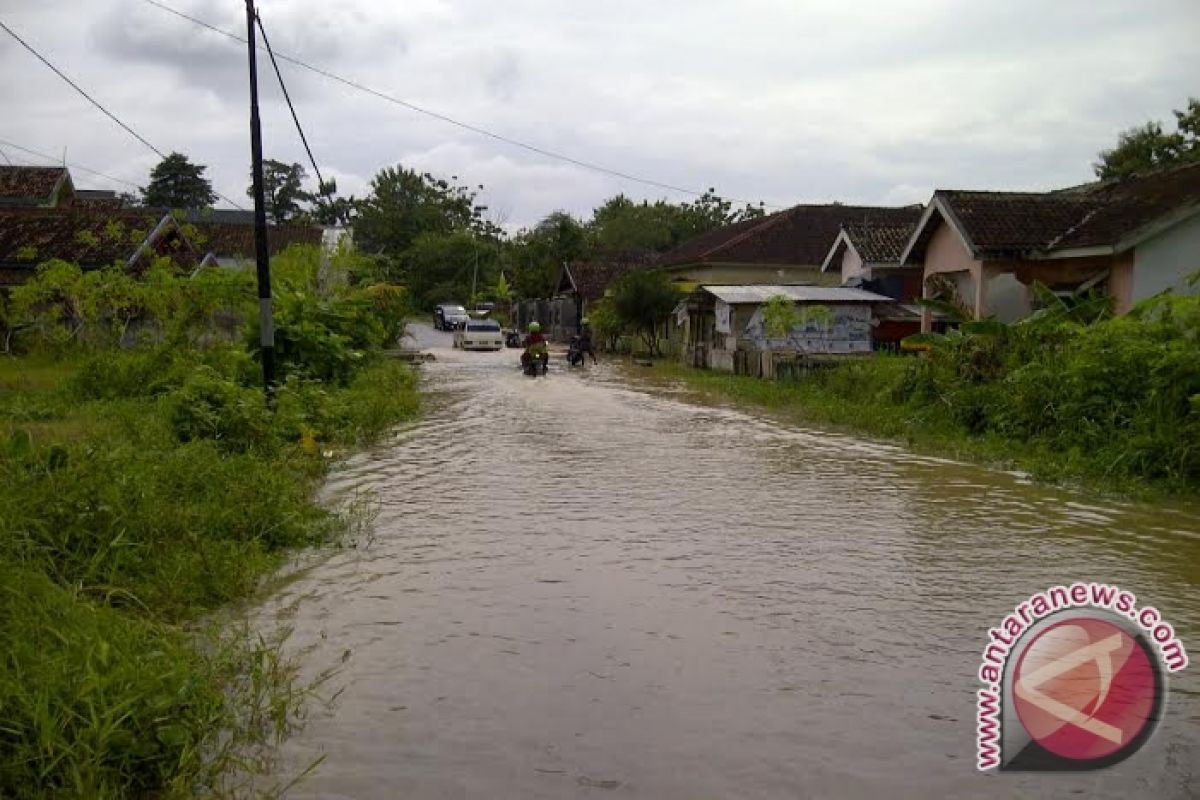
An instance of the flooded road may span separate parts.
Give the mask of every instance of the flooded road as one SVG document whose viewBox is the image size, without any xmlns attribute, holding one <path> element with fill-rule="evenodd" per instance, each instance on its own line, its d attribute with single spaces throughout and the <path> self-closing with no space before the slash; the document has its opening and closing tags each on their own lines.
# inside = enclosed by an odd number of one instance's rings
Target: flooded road
<svg viewBox="0 0 1200 800">
<path fill-rule="evenodd" d="M 1177 798 L 1200 796 L 1200 522 L 1198 510 L 1097 502 L 993 472 L 711 406 L 603 365 L 569 373 L 559 358 L 547 379 L 525 378 L 516 368 L 516 352 L 464 354 L 448 350 L 449 336 L 425 332 L 440 360 L 424 367 L 428 412 L 419 423 L 345 465 L 327 487 L 332 502 L 370 491 L 381 508 L 370 543 L 323 558 L 259 611 L 265 623 L 289 624 L 308 675 L 339 666 L 325 694 L 342 693 L 285 746 L 285 764 L 293 771 L 324 755 L 320 771 L 287 795 L 293 798 L 460 798 L 1131 797 Z M 1192 668 L 1171 678 L 1166 719 L 1143 750 L 1114 769 L 1074 775 L 980 775 L 974 767 L 976 675 L 987 629 L 1039 588 L 1074 580 L 1112 581 L 1161 609 L 1193 656 Z"/>
</svg>

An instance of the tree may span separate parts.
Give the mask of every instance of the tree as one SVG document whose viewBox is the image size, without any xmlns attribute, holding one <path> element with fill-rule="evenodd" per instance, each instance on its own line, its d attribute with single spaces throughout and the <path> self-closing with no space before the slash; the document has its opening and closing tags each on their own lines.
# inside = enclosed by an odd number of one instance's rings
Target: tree
<svg viewBox="0 0 1200 800">
<path fill-rule="evenodd" d="M 267 216 L 276 224 L 287 222 L 295 218 L 302 210 L 301 203 L 309 201 L 310 195 L 303 190 L 303 181 L 308 177 L 305 169 L 298 163 L 288 164 L 268 158 L 263 164 L 263 184 Z M 246 190 L 248 197 L 254 197 L 254 188 L 252 183 Z"/>
<path fill-rule="evenodd" d="M 767 336 L 771 338 L 786 338 L 791 335 L 792 330 L 800 324 L 801 320 L 794 301 L 789 296 L 782 294 L 772 296 L 764 305 L 762 312 L 764 327 Z"/>
<path fill-rule="evenodd" d="M 404 253 L 421 234 L 447 234 L 456 230 L 472 230 L 480 224 L 481 211 L 475 203 L 475 191 L 448 181 L 401 167 L 389 167 L 380 171 L 372 181 L 371 194 L 358 204 L 358 215 L 354 220 L 355 240 L 364 251 L 397 256 Z"/>
<path fill-rule="evenodd" d="M 615 308 L 613 299 L 609 297 L 604 297 L 590 307 L 587 316 L 588 322 L 601 347 L 611 351 L 616 351 L 621 336 L 625 331 L 625 325 Z"/>
<path fill-rule="evenodd" d="M 615 284 L 613 291 L 613 302 L 616 313 L 624 324 L 639 334 L 651 355 L 659 354 L 657 328 L 671 313 L 678 301 L 678 292 L 665 273 L 656 270 L 636 269 L 628 273 Z"/>
<path fill-rule="evenodd" d="M 144 206 L 178 209 L 195 209 L 211 207 L 217 198 L 208 179 L 204 177 L 206 166 L 192 164 L 186 156 L 173 151 L 152 169 L 150 176 L 149 185 L 141 189 Z"/>
<path fill-rule="evenodd" d="M 580 222 L 565 211 L 555 211 L 547 216 L 532 229 L 520 231 L 513 243 L 513 286 L 518 296 L 530 298 L 546 298 L 554 291 L 556 282 L 563 264 L 569 264 L 584 257 L 588 249 L 586 229 Z"/>
<path fill-rule="evenodd" d="M 1102 180 L 1125 178 L 1137 172 L 1183 163 L 1200 160 L 1200 99 L 1190 98 L 1185 110 L 1175 110 L 1176 128 L 1175 132 L 1165 132 L 1160 122 L 1152 121 L 1119 134 L 1116 147 L 1101 151 L 1098 162 L 1093 165 L 1095 173 Z"/>
<path fill-rule="evenodd" d="M 419 234 L 400 259 L 402 280 L 419 308 L 426 308 L 435 303 L 456 300 L 465 302 L 470 291 L 476 260 L 478 264 L 477 284 L 484 287 L 495 283 L 496 248 L 482 242 L 469 231 L 459 230 L 449 233 L 428 232 Z"/>
<path fill-rule="evenodd" d="M 321 225 L 338 226 L 346 226 L 350 224 L 355 214 L 358 202 L 353 196 L 346 198 L 337 197 L 337 188 L 336 179 L 332 178 L 320 183 L 316 193 L 308 196 L 312 206 L 310 215 L 314 221 Z"/>
</svg>

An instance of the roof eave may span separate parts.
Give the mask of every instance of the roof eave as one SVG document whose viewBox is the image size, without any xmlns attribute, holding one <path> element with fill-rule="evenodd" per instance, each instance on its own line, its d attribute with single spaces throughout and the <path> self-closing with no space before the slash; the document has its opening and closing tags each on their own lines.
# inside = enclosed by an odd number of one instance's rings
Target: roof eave
<svg viewBox="0 0 1200 800">
<path fill-rule="evenodd" d="M 978 249 L 971 240 L 956 213 L 941 192 L 935 192 L 901 254 L 900 259 L 900 265 L 907 265 L 913 256 L 913 252 L 930 221 L 935 210 L 941 215 L 942 221 L 953 230 L 968 253 L 974 258 L 978 258 Z"/>
<path fill-rule="evenodd" d="M 1195 216 L 1200 214 L 1200 202 L 1192 205 L 1176 209 L 1168 213 L 1132 232 L 1121 239 L 1113 246 L 1113 253 L 1121 253 L 1131 249 L 1156 236 L 1166 230 Z"/>
<path fill-rule="evenodd" d="M 820 267 L 820 272 L 824 273 L 829 271 L 832 264 L 840 251 L 842 244 L 851 250 L 862 260 L 857 251 L 854 247 L 844 227 L 839 230 L 838 235 L 822 263 Z"/>
</svg>

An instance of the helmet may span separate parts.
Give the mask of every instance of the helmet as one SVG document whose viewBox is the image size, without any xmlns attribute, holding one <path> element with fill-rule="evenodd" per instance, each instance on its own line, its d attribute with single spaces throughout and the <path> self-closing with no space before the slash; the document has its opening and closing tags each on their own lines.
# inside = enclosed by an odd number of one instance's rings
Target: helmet
<svg viewBox="0 0 1200 800">
<path fill-rule="evenodd" d="M 589 320 L 587 317 L 583 317 L 580 321 L 581 325 L 587 325 L 589 324 Z"/>
<path fill-rule="evenodd" d="M 534 321 L 529 324 L 528 328 L 531 333 L 540 332 L 541 328 L 540 323 Z"/>
</svg>

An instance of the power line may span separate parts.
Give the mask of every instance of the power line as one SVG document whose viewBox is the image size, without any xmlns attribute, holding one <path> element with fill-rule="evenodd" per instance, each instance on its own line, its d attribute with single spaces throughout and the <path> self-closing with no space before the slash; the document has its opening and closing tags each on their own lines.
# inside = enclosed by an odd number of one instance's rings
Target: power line
<svg viewBox="0 0 1200 800">
<path fill-rule="evenodd" d="M 279 59 L 334 81 L 429 117 L 468 131 L 545 157 L 574 165 L 585 169 L 630 181 L 693 196 L 702 196 L 706 193 L 699 191 L 640 177 L 572 157 L 496 133 L 484 128 L 461 121 L 367 86 L 308 63 L 298 58 L 279 53 Z M 230 39 L 245 44 L 246 39 L 155 0 L 142 0 L 143 2 Z M 733 198 L 721 198 L 733 202 L 754 205 L 749 201 Z"/>
<path fill-rule="evenodd" d="M 283 94 L 301 140 L 318 179 L 319 192 L 324 189 L 325 183 L 301 125 L 292 102 L 278 64 L 259 14 L 255 11 L 255 21 L 261 34 L 266 48 Z"/>
<path fill-rule="evenodd" d="M 134 130 L 106 108 L 4 23 L 0 20 L 0 27 L 53 72 L 120 127 L 161 158 L 166 159 L 167 155 Z M 242 206 L 224 195 L 214 191 L 216 196 L 240 210 L 245 210 Z"/>
<path fill-rule="evenodd" d="M 54 65 L 4 23 L 0 20 L 0 28 L 2 28 L 19 43 L 59 77 L 119 126 L 162 158 L 167 158 L 164 153 L 123 122 Z"/>
<path fill-rule="evenodd" d="M 137 189 L 141 189 L 136 183 L 119 178 L 73 163 L 67 163 L 68 167 L 103 178 L 110 181 L 126 185 Z M 62 163 L 61 158 L 36 151 L 6 140 L 0 139 L 0 144 L 36 157 L 57 163 Z"/>
<path fill-rule="evenodd" d="M 7 164 L 12 167 L 13 163 L 11 159 L 3 149 L 0 149 L 0 156 L 2 156 Z"/>
</svg>

